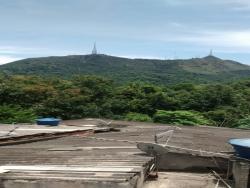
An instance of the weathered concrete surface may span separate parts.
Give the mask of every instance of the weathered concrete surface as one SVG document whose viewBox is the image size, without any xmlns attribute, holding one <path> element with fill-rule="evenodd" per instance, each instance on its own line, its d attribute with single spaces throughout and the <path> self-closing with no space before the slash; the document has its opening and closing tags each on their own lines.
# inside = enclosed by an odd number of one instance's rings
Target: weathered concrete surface
<svg viewBox="0 0 250 188">
<path fill-rule="evenodd" d="M 156 124 L 112 121 L 111 126 L 120 128 L 121 132 L 106 132 L 92 135 L 76 134 L 54 139 L 17 145 L 7 146 L 0 146 L 0 166 L 12 165 L 28 167 L 32 165 L 39 165 L 43 167 L 47 165 L 72 166 L 84 167 L 85 170 L 76 172 L 71 171 L 70 173 L 64 170 L 48 171 L 43 168 L 43 170 L 26 169 L 26 171 L 18 169 L 5 173 L 0 174 L 0 188 L 7 188 L 11 187 L 18 188 L 28 187 L 32 188 L 39 187 L 82 187 L 133 187 L 141 187 L 143 183 L 145 173 L 152 163 L 152 157 L 145 156 L 141 151 L 136 148 L 136 142 L 154 142 L 154 135 L 160 133 L 170 130 L 174 130 L 171 138 L 168 143 L 169 145 L 198 150 L 203 150 L 215 152 L 231 152 L 232 148 L 227 142 L 228 139 L 233 137 L 242 138 L 250 136 L 250 131 L 224 128 L 200 127 L 180 127 L 177 129 L 171 126 Z M 182 170 L 193 170 L 197 168 L 216 167 L 217 165 L 211 158 L 204 160 L 196 156 L 187 156 L 175 153 L 169 153 L 159 160 L 159 167 L 163 169 Z M 66 121 L 62 124 L 70 124 L 69 129 L 75 129 L 84 128 L 90 123 L 85 120 L 78 120 L 76 121 Z M 116 167 L 132 168 L 138 171 L 132 171 L 128 170 L 127 172 L 114 170 L 113 172 L 103 170 L 99 171 L 94 171 L 98 168 L 111 168 L 116 169 Z M 205 179 L 199 178 L 186 183 L 192 183 L 193 187 L 201 185 L 200 187 L 205 187 L 203 183 L 208 181 Z M 160 172 L 159 182 L 164 181 L 166 177 L 163 180 Z M 181 187 L 182 182 L 174 187 Z M 95 170 L 85 171 L 88 168 L 91 168 Z M 218 159 L 217 164 L 223 164 Z M 26 135 L 29 131 L 22 131 Z M 171 180 L 171 174 L 167 174 Z M 195 182 L 200 182 L 196 186 Z"/>
<path fill-rule="evenodd" d="M 121 128 L 121 132 L 113 133 L 101 134 L 97 137 L 101 137 L 117 139 L 126 139 L 131 141 L 154 142 L 154 135 L 170 130 L 174 130 L 174 133 L 170 140 L 167 144 L 179 147 L 183 147 L 191 149 L 211 151 L 214 152 L 233 152 L 232 146 L 227 143 L 230 138 L 248 138 L 250 134 L 250 130 L 234 129 L 230 128 L 226 128 L 206 126 L 174 126 L 162 124 L 139 122 L 117 121 L 112 121 L 110 126 L 117 127 Z M 72 124 L 70 125 L 80 126 L 84 124 L 89 124 L 89 121 L 78 119 L 80 120 L 74 120 L 64 121 L 63 124 Z M 105 120 L 106 122 L 110 122 L 110 120 Z"/>
<path fill-rule="evenodd" d="M 65 187 L 100 187 L 141 187 L 144 180 L 144 175 L 150 166 L 152 159 L 151 157 L 137 155 L 138 151 L 135 147 L 123 147 L 119 148 L 119 146 L 108 147 L 106 146 L 102 147 L 102 142 L 95 142 L 96 146 L 94 147 L 77 147 L 74 150 L 74 144 L 85 145 L 86 138 L 75 136 L 61 138 L 52 140 L 37 142 L 15 146 L 2 147 L 0 155 L 0 164 L 2 169 L 8 172 L 0 174 L 0 178 L 2 181 L 2 186 L 5 188 L 20 187 L 38 187 L 40 186 L 46 188 L 55 187 L 59 185 L 65 185 Z M 62 149 L 62 145 L 66 145 L 65 150 Z M 109 143 L 109 145 L 113 145 L 116 143 Z"/>
<path fill-rule="evenodd" d="M 221 171 L 226 171 L 228 167 L 228 159 L 215 157 L 205 157 L 187 154 L 179 153 L 167 153 L 158 157 L 158 166 L 159 170 L 186 170 L 186 171 L 190 170 L 192 171 L 197 170 L 202 171 L 206 171 L 209 169 L 217 169 Z"/>
<path fill-rule="evenodd" d="M 225 187 L 222 182 L 220 183 L 213 175 L 205 173 L 197 173 L 177 172 L 159 172 L 159 177 L 157 181 L 147 181 L 145 184 L 144 188 L 215 188 L 217 183 L 219 183 L 218 184 L 217 188 L 225 188 Z"/>
<path fill-rule="evenodd" d="M 233 163 L 233 175 L 235 183 L 234 187 L 237 188 L 249 188 L 250 186 L 250 162 L 245 162 L 242 160 L 234 160 Z"/>
<path fill-rule="evenodd" d="M 7 180 L 2 182 L 2 186 L 0 182 L 0 188 L 134 188 L 135 186 L 131 183 L 127 181 L 119 182 L 103 180 L 104 181 L 92 181 L 75 179 L 67 180 L 58 180 L 44 179 L 40 178 L 39 180 Z"/>
<path fill-rule="evenodd" d="M 88 188 L 99 187 L 104 188 L 111 187 L 131 188 L 142 187 L 145 175 L 149 169 L 153 161 L 151 157 L 139 155 L 141 152 L 133 145 L 129 143 L 122 143 L 110 141 L 102 141 L 94 140 L 81 132 L 78 134 L 70 134 L 63 137 L 17 145 L 10 145 L 0 146 L 0 188 L 34 188 L 41 187 L 45 188 L 64 187 L 84 187 Z M 75 130 L 87 131 L 89 130 L 79 125 Z M 32 132 L 33 138 L 36 133 L 36 127 L 32 127 Z M 72 125 L 64 131 L 72 130 Z M 58 129 L 63 132 L 63 128 L 59 126 Z M 27 126 L 23 126 L 22 129 L 28 129 Z M 45 132 L 52 130 L 44 128 Z M 27 131 L 26 135 L 30 135 L 30 131 Z M 57 128 L 52 128 L 54 133 Z M 42 128 L 38 127 L 39 132 Z"/>
<path fill-rule="evenodd" d="M 6 138 L 10 138 L 8 137 L 14 138 L 27 135 L 34 135 L 44 133 L 50 133 L 67 132 L 90 130 L 98 129 L 98 127 L 96 126 L 85 125 L 83 126 L 68 126 L 61 124 L 58 126 L 49 126 L 30 124 L 20 124 L 12 125 L 4 124 L 0 124 L 0 137 L 1 139 Z"/>
</svg>

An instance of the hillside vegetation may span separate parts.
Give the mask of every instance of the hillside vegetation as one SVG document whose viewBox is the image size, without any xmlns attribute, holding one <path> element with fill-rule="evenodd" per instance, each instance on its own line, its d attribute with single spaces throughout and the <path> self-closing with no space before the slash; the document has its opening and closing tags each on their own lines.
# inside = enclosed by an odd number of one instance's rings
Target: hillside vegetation
<svg viewBox="0 0 250 188">
<path fill-rule="evenodd" d="M 168 123 L 177 125 L 181 124 L 188 125 L 205 125 L 231 127 L 249 128 L 250 116 L 250 80 L 239 81 L 228 84 L 179 84 L 168 86 L 158 86 L 137 82 L 132 82 L 122 85 L 117 85 L 111 80 L 105 78 L 93 76 L 76 76 L 70 79 L 48 78 L 29 76 L 8 76 L 4 75 L 0 77 L 0 123 L 23 122 L 32 122 L 37 117 L 58 117 L 64 119 L 74 119 L 88 117 L 99 117 L 114 119 L 125 119 L 133 121 L 146 121 L 153 122 Z"/>
<path fill-rule="evenodd" d="M 74 56 L 52 57 L 34 58 L 26 59 L 7 64 L 0 66 L 0 72 L 1 72 L 7 75 L 13 75 L 17 74 L 22 75 L 29 75 L 58 77 L 69 79 L 76 75 L 96 75 L 105 77 L 111 79 L 120 84 L 127 83 L 134 81 L 141 81 L 159 85 L 173 84 L 187 82 L 201 83 L 224 82 L 250 77 L 250 67 L 230 60 L 222 60 L 213 56 L 208 56 L 204 58 L 196 58 L 185 60 L 159 60 L 137 59 L 132 59 L 103 55 L 72 55 Z"/>
</svg>

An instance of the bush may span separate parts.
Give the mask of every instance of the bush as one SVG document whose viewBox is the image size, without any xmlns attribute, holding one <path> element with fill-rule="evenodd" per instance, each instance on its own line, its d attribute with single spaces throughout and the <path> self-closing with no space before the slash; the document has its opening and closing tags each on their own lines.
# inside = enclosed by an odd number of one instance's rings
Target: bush
<svg viewBox="0 0 250 188">
<path fill-rule="evenodd" d="M 152 122 L 152 118 L 146 114 L 137 113 L 133 113 L 131 112 L 127 114 L 125 118 L 125 120 L 132 121 L 147 122 Z"/>
<path fill-rule="evenodd" d="M 32 109 L 24 109 L 18 106 L 13 106 L 3 105 L 1 106 L 0 107 L 0 122 L 3 123 L 15 123 L 13 122 L 20 123 L 29 123 L 34 122 L 34 121 L 36 118 L 36 116 Z"/>
<path fill-rule="evenodd" d="M 203 113 L 206 118 L 210 119 L 212 123 L 214 126 L 231 127 L 235 127 L 235 125 L 242 117 L 240 113 L 239 109 L 231 107 L 221 107 L 223 108 L 216 109 L 212 111 L 209 111 L 205 113 Z"/>
<path fill-rule="evenodd" d="M 250 116 L 247 117 L 243 119 L 241 119 L 236 123 L 235 127 L 236 126 L 237 128 L 250 129 Z"/>
<path fill-rule="evenodd" d="M 201 115 L 200 113 L 191 111 L 170 111 L 158 110 L 154 116 L 154 122 L 160 123 L 164 123 L 176 125 L 206 125 L 210 124 L 209 120 L 208 120 Z"/>
</svg>

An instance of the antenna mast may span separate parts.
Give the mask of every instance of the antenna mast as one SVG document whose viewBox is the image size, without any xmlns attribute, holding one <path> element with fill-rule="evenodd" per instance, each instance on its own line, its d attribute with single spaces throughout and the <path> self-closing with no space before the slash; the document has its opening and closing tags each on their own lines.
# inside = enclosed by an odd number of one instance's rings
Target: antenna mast
<svg viewBox="0 0 250 188">
<path fill-rule="evenodd" d="M 95 41 L 94 46 L 92 51 L 92 55 L 96 55 L 97 54 L 96 43 Z"/>
<path fill-rule="evenodd" d="M 209 55 L 209 56 L 213 56 L 213 50 L 211 48 Z"/>
</svg>

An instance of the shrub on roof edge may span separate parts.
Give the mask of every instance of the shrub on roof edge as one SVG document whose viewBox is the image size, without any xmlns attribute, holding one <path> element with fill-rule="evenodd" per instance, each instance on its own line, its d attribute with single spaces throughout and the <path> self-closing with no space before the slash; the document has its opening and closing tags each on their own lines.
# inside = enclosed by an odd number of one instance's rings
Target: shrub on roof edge
<svg viewBox="0 0 250 188">
<path fill-rule="evenodd" d="M 19 107 L 21 106 L 5 105 L 1 105 L 0 108 L 0 123 L 31 123 L 35 121 L 36 117 L 36 115 L 32 109 L 26 109 Z"/>
<path fill-rule="evenodd" d="M 182 110 L 178 111 L 171 111 L 157 110 L 157 111 L 153 118 L 154 122 L 159 123 L 163 123 L 177 125 L 193 125 L 191 126 L 200 125 L 208 125 L 210 124 L 209 120 L 204 117 L 201 113 L 193 111 L 186 111 Z"/>
</svg>

